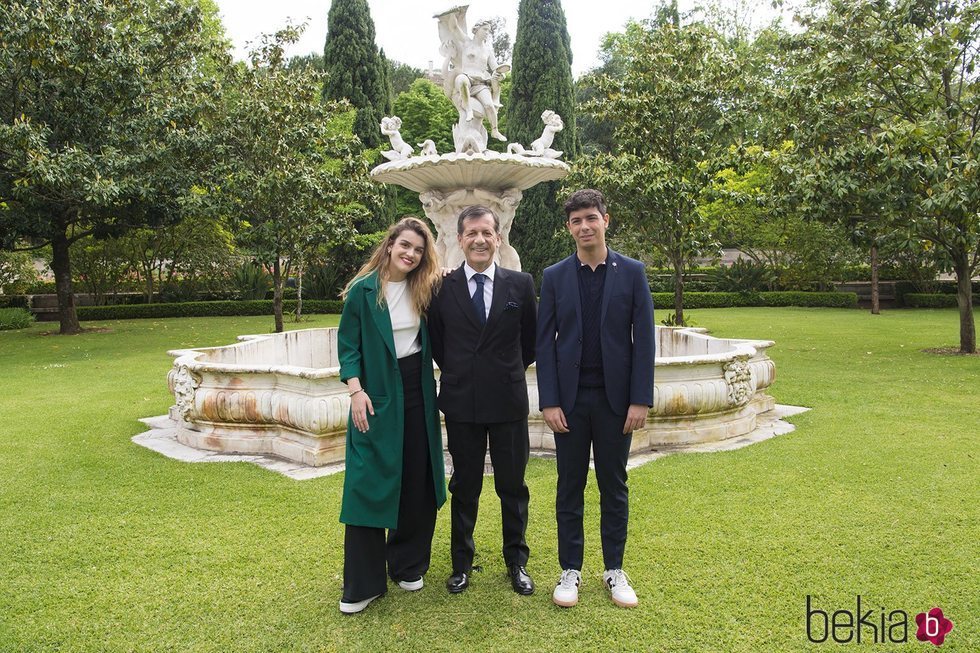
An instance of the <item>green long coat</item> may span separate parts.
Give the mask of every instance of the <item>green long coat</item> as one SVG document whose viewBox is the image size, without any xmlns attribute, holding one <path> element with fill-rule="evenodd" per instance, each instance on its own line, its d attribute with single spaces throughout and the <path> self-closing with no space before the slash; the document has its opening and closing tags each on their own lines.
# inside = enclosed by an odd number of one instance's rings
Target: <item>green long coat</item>
<svg viewBox="0 0 980 653">
<path fill-rule="evenodd" d="M 404 418 L 404 391 L 394 346 L 390 315 L 386 305 L 379 307 L 377 300 L 379 289 L 377 275 L 373 273 L 354 284 L 346 298 L 338 331 L 338 354 L 342 382 L 357 376 L 372 402 L 375 416 L 368 415 L 369 429 L 365 434 L 357 431 L 349 414 L 346 438 L 346 469 L 340 521 L 345 524 L 372 527 L 397 528 L 401 485 Z M 421 327 L 422 357 L 422 385 L 433 480 L 437 507 L 441 507 L 446 501 L 445 473 L 430 341 L 427 327 L 423 319 Z"/>
</svg>

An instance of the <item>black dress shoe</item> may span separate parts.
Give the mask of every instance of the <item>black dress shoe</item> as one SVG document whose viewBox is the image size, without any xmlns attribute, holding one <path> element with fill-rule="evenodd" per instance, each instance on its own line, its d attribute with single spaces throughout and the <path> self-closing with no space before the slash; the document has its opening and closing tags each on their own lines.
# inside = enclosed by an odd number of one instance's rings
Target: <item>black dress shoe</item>
<svg viewBox="0 0 980 653">
<path fill-rule="evenodd" d="M 524 566 L 518 565 L 512 565 L 508 567 L 513 590 L 520 595 L 531 595 L 534 591 L 534 583 Z"/>
<path fill-rule="evenodd" d="M 454 572 L 447 580 L 446 585 L 449 593 L 454 594 L 462 593 L 469 586 L 469 573 L 464 571 L 465 572 Z"/>
</svg>

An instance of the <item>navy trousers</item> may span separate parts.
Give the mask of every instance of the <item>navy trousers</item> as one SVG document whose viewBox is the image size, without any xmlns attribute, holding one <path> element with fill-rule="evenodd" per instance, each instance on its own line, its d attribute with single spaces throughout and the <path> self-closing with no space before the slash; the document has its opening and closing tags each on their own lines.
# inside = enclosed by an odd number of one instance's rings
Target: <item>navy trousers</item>
<svg viewBox="0 0 980 653">
<path fill-rule="evenodd" d="M 626 415 L 616 415 L 610 406 L 604 388 L 579 387 L 574 408 L 566 418 L 570 432 L 555 434 L 558 479 L 556 505 L 559 560 L 562 569 L 581 570 L 584 556 L 584 491 L 587 483 L 591 449 L 600 495 L 600 532 L 605 569 L 622 569 L 628 527 L 628 491 L 626 466 L 633 434 L 622 434 Z"/>
</svg>

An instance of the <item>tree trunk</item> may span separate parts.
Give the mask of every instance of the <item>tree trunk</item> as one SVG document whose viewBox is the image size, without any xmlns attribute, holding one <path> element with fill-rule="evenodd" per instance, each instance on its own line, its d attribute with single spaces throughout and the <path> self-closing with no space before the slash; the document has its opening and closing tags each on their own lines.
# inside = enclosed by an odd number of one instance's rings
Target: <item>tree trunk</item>
<svg viewBox="0 0 980 653">
<path fill-rule="evenodd" d="M 65 233 L 59 233 L 52 240 L 53 257 L 52 264 L 52 270 L 55 276 L 59 312 L 60 334 L 76 334 L 81 331 L 75 306 L 71 275 L 69 251 L 70 244 Z"/>
<path fill-rule="evenodd" d="M 273 268 L 274 293 L 273 297 L 274 307 L 275 332 L 280 333 L 284 331 L 283 318 L 283 281 L 280 261 L 277 255 L 274 261 Z"/>
<path fill-rule="evenodd" d="M 303 294 L 302 296 L 303 287 L 304 265 L 302 260 L 300 260 L 297 271 L 297 302 L 295 314 L 295 321 L 300 322 L 302 318 Z"/>
<path fill-rule="evenodd" d="M 960 353 L 976 353 L 976 333 L 973 312 L 972 296 L 971 269 L 969 262 L 969 256 L 965 251 L 954 258 L 954 268 L 957 279 L 957 296 L 960 318 Z"/>
<path fill-rule="evenodd" d="M 674 273 L 674 298 L 675 324 L 678 326 L 685 326 L 685 322 L 683 312 L 683 288 L 684 284 L 683 275 L 683 260 L 676 259 L 672 262 Z"/>
<path fill-rule="evenodd" d="M 871 259 L 871 313 L 875 315 L 880 314 L 879 276 L 879 270 L 878 249 L 877 242 L 873 241 L 871 247 L 870 255 Z"/>
</svg>

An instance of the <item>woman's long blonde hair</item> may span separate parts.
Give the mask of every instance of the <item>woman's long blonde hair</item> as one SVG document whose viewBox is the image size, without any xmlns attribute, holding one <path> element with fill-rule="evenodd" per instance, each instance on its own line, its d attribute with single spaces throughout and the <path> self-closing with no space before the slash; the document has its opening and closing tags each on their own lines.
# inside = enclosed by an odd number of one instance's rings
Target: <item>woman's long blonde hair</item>
<svg viewBox="0 0 980 653">
<path fill-rule="evenodd" d="M 413 307 L 420 316 L 424 316 L 431 301 L 433 293 L 441 282 L 442 277 L 435 247 L 435 240 L 427 225 L 421 220 L 413 216 L 405 216 L 389 228 L 386 237 L 381 241 L 368 260 L 348 283 L 341 294 L 342 299 L 346 300 L 351 289 L 358 281 L 376 271 L 379 280 L 378 305 L 382 307 L 385 303 L 385 292 L 389 274 L 389 266 L 391 249 L 400 234 L 410 229 L 424 240 L 424 251 L 419 265 L 407 274 L 408 288 Z"/>
</svg>

